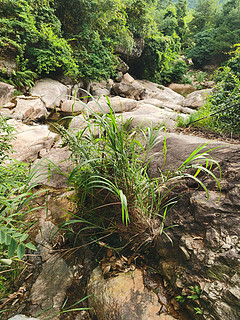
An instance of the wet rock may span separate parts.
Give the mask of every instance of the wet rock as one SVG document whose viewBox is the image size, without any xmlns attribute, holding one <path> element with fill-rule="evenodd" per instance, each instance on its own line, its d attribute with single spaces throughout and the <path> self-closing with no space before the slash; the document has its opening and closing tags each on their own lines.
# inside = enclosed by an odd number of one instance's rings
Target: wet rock
<svg viewBox="0 0 240 320">
<path fill-rule="evenodd" d="M 202 89 L 204 90 L 200 90 L 193 92 L 186 96 L 185 101 L 184 99 L 183 106 L 186 107 L 190 107 L 196 109 L 201 107 L 206 103 L 207 99 L 208 96 L 211 95 L 212 91 L 212 89 Z"/>
<path fill-rule="evenodd" d="M 46 108 L 54 110 L 55 107 L 59 107 L 60 105 L 61 100 L 66 99 L 66 96 L 70 93 L 67 86 L 55 80 L 46 78 L 47 79 L 42 79 L 37 81 L 34 87 L 32 87 L 30 91 L 31 95 L 40 97 L 44 103 Z"/>
<path fill-rule="evenodd" d="M 0 82 L 0 107 L 1 107 L 5 104 L 9 102 L 10 102 L 13 97 L 14 91 L 14 86 L 11 85 L 3 82 Z"/>
<path fill-rule="evenodd" d="M 17 120 L 20 120 L 24 122 L 35 121 L 46 119 L 49 114 L 47 111 L 43 102 L 39 97 L 34 97 L 32 96 L 28 97 L 24 96 L 20 96 L 16 98 L 16 106 L 13 113 L 13 117 Z"/>
<path fill-rule="evenodd" d="M 144 287 L 142 271 L 136 270 L 132 272 L 119 274 L 117 277 L 106 279 L 105 280 L 100 268 L 95 268 L 91 275 L 88 286 L 88 294 L 92 295 L 89 299 L 89 305 L 92 306 L 96 315 L 99 320 L 111 319 L 116 320 L 126 320 L 139 319 L 146 320 L 150 319 L 154 320 L 165 319 L 158 315 L 161 307 L 155 294 Z"/>
<path fill-rule="evenodd" d="M 18 121 L 12 119 L 7 122 L 14 127 L 16 131 L 15 135 L 16 139 L 12 141 L 13 150 L 15 151 L 10 157 L 20 161 L 24 161 L 27 162 L 35 160 L 39 157 L 40 152 L 46 151 L 50 150 L 56 140 L 58 135 L 49 131 L 47 126 L 43 125 L 37 125 L 29 126 Z"/>
</svg>

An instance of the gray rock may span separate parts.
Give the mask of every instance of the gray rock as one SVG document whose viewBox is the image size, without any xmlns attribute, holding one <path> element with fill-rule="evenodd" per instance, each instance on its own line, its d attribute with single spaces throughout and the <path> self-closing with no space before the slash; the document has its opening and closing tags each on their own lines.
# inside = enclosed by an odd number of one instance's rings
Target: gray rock
<svg viewBox="0 0 240 320">
<path fill-rule="evenodd" d="M 175 92 L 169 88 L 165 87 L 162 85 L 150 82 L 151 81 L 143 80 L 138 80 L 139 83 L 145 88 L 147 92 L 147 96 L 150 98 L 153 98 L 161 101 L 167 103 L 176 105 L 177 104 L 182 105 L 184 100 L 184 97 L 181 95 Z"/>
<path fill-rule="evenodd" d="M 34 97 L 32 96 L 28 97 L 24 96 L 20 96 L 16 98 L 16 106 L 14 110 L 13 115 L 16 120 L 21 120 L 24 122 L 33 121 L 37 121 L 41 120 L 46 119 L 49 114 L 47 111 L 43 102 L 39 97 Z"/>
<path fill-rule="evenodd" d="M 133 320 L 131 319 L 147 320 L 151 319 L 154 320 L 167 319 L 169 318 L 161 318 L 158 314 L 161 308 L 161 306 L 156 295 L 144 287 L 142 271 L 138 270 L 126 273 L 122 273 L 115 277 L 113 277 L 105 280 L 100 268 L 96 268 L 91 275 L 88 286 L 88 294 L 93 295 L 89 297 L 89 305 L 94 308 L 94 312 L 99 320 L 106 320 L 104 319 L 113 320 L 117 319 L 120 320 Z"/>
<path fill-rule="evenodd" d="M 125 73 L 120 83 L 115 83 L 113 86 L 113 90 L 120 96 L 132 99 L 138 100 L 142 99 L 145 95 L 146 90 L 145 89 L 139 82 L 135 80 L 127 73 Z"/>
<path fill-rule="evenodd" d="M 184 99 L 183 105 L 184 107 L 188 107 L 196 109 L 203 106 L 206 102 L 207 101 L 207 97 L 212 94 L 212 89 L 202 89 L 204 90 L 200 90 L 193 92 L 186 96 L 185 101 Z"/>
<path fill-rule="evenodd" d="M 20 314 L 18 315 L 16 315 L 8 319 L 11 320 L 33 320 L 37 318 L 34 318 L 30 317 Z"/>
<path fill-rule="evenodd" d="M 10 102 L 13 97 L 14 91 L 14 86 L 11 85 L 3 82 L 0 82 L 0 107 L 1 107 L 5 104 L 9 102 Z"/>
<path fill-rule="evenodd" d="M 103 80 L 100 82 L 92 82 L 90 86 L 90 93 L 95 97 L 104 96 L 102 95 L 110 96 L 112 87 L 113 85 L 113 80 L 109 79 L 108 81 Z"/>
<path fill-rule="evenodd" d="M 62 101 L 60 106 L 61 110 L 61 112 L 72 115 L 72 114 L 76 114 L 79 113 L 85 109 L 85 105 L 81 101 L 72 99 L 73 100 L 64 100 Z"/>
<path fill-rule="evenodd" d="M 50 150 L 56 140 L 58 135 L 49 131 L 47 125 L 39 125 L 29 126 L 13 119 L 9 120 L 8 119 L 8 123 L 13 126 L 16 131 L 15 136 L 17 138 L 12 141 L 13 150 L 15 151 L 10 157 L 20 161 L 24 161 L 26 162 L 33 161 L 39 157 L 40 152 L 46 151 Z"/>
<path fill-rule="evenodd" d="M 209 190 L 209 199 L 207 200 L 205 192 L 197 184 L 192 186 L 189 181 L 186 186 L 179 187 L 171 196 L 183 195 L 164 221 L 166 226 L 177 224 L 177 228 L 168 229 L 168 235 L 173 239 L 173 248 L 164 237 L 159 238 L 156 244 L 157 250 L 161 257 L 160 264 L 160 270 L 171 286 L 183 295 L 188 295 L 188 288 L 197 284 L 201 287 L 201 295 L 199 299 L 199 306 L 204 311 L 202 317 L 207 320 L 211 314 L 213 320 L 235 320 L 239 319 L 240 306 L 239 287 L 240 280 L 239 265 L 240 258 L 238 245 L 240 241 L 240 232 L 239 227 L 240 219 L 239 215 L 240 191 L 240 166 L 239 162 L 240 152 L 240 145 L 233 145 L 219 141 L 215 141 L 208 144 L 207 148 L 218 147 L 210 152 L 213 159 L 221 161 L 222 175 L 221 184 L 225 187 L 219 200 L 219 191 L 210 177 L 205 177 L 204 182 Z M 206 139 L 169 133 L 167 137 L 167 154 L 165 164 L 161 156 L 156 156 L 151 165 L 150 170 L 152 175 L 157 176 L 159 168 L 163 172 L 169 170 L 176 170 L 180 165 L 198 145 L 208 142 Z M 178 273 L 181 280 L 181 286 L 179 289 L 178 277 Z M 161 152 L 161 148 L 155 148 L 154 152 Z M 213 172 L 218 175 L 217 168 Z"/>
<path fill-rule="evenodd" d="M 37 81 L 34 87 L 32 87 L 30 91 L 31 95 L 35 96 L 39 96 L 45 104 L 46 109 L 53 109 L 53 111 L 55 107 L 59 107 L 60 105 L 61 100 L 67 99 L 66 98 L 66 96 L 70 93 L 67 86 L 55 80 L 46 78 L 47 79 L 42 79 Z"/>
<path fill-rule="evenodd" d="M 50 187 L 58 188 L 62 188 L 67 187 L 68 176 L 72 168 L 72 163 L 69 159 L 71 153 L 67 147 L 63 148 L 58 148 L 54 147 L 50 151 L 42 150 L 39 155 L 43 159 L 36 160 L 34 164 L 37 169 L 38 176 L 36 177 L 37 181 L 43 185 Z"/>
<path fill-rule="evenodd" d="M 124 98 L 116 96 L 116 97 L 109 98 L 109 100 L 111 107 L 115 113 L 119 113 L 126 112 L 132 110 L 137 107 L 137 101 L 136 101 L 132 99 Z M 91 111 L 101 114 L 105 113 L 109 113 L 110 111 L 107 98 L 103 97 L 99 99 L 94 101 L 91 101 L 87 103 L 87 107 L 85 110 L 91 113 Z"/>
</svg>

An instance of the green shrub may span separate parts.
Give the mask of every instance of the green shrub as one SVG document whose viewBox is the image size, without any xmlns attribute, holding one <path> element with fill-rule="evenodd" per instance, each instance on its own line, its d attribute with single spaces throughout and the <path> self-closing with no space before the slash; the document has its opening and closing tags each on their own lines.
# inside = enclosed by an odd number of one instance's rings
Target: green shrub
<svg viewBox="0 0 240 320">
<path fill-rule="evenodd" d="M 71 157 L 74 167 L 69 177 L 69 183 L 73 184 L 77 190 L 78 200 L 79 216 L 75 215 L 72 220 L 65 222 L 65 227 L 84 222 L 89 224 L 86 228 L 90 230 L 97 228 L 102 233 L 119 232 L 124 238 L 133 239 L 141 246 L 154 240 L 156 236 L 164 234 L 168 237 L 166 230 L 171 226 L 165 227 L 165 220 L 167 212 L 176 201 L 170 197 L 171 190 L 186 178 L 194 179 L 209 195 L 206 187 L 199 177 L 200 171 L 209 175 L 217 182 L 220 189 L 219 181 L 211 172 L 212 165 L 216 162 L 211 158 L 206 159 L 206 144 L 197 148 L 175 172 L 160 172 L 159 178 L 151 178 L 148 173 L 149 164 L 153 157 L 152 149 L 162 143 L 162 156 L 166 156 L 165 134 L 159 134 L 163 127 L 155 131 L 152 126 L 142 129 L 127 130 L 122 118 L 116 117 L 109 103 L 110 113 L 101 116 L 91 110 L 86 106 L 85 126 L 82 130 L 75 132 L 59 127 L 58 129 L 72 153 Z M 188 170 L 195 170 L 195 175 L 191 175 Z M 100 104 L 98 111 L 102 111 Z"/>
</svg>

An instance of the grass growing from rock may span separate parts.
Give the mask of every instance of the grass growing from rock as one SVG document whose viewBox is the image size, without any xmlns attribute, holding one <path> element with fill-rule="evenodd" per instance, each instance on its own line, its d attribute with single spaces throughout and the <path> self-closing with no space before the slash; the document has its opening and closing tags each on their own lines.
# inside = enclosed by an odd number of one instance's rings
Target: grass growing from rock
<svg viewBox="0 0 240 320">
<path fill-rule="evenodd" d="M 114 114 L 109 102 L 110 113 L 105 114 L 99 104 L 99 109 L 103 115 L 101 116 L 91 110 L 85 105 L 86 110 L 84 118 L 85 125 L 76 132 L 59 127 L 58 129 L 72 153 L 71 157 L 74 167 L 69 177 L 69 184 L 73 184 L 76 189 L 78 197 L 78 215 L 65 223 L 65 227 L 88 222 L 86 229 L 92 230 L 98 228 L 101 234 L 116 232 L 136 247 L 140 247 L 151 242 L 158 236 L 162 234 L 168 236 L 166 231 L 170 226 L 165 226 L 165 220 L 167 213 L 176 202 L 171 196 L 171 191 L 186 179 L 193 179 L 199 186 L 205 190 L 208 198 L 208 191 L 200 177 L 200 173 L 211 176 L 216 182 L 220 190 L 220 182 L 212 172 L 213 166 L 219 166 L 217 162 L 212 159 L 207 152 L 214 149 L 208 150 L 207 144 L 199 146 L 176 171 L 164 173 L 159 169 L 159 178 L 152 178 L 148 172 L 149 164 L 154 156 L 153 148 L 158 147 L 164 159 L 167 153 L 166 140 L 166 134 L 163 126 L 155 131 L 152 126 L 142 129 L 127 130 L 122 117 Z"/>
</svg>

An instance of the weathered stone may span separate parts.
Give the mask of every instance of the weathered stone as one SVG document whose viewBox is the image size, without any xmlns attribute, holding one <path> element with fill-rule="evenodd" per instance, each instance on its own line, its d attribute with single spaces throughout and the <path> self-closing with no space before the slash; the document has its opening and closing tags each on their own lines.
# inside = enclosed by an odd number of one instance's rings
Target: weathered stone
<svg viewBox="0 0 240 320">
<path fill-rule="evenodd" d="M 54 148 L 49 151 L 44 150 L 40 152 L 39 157 L 42 157 L 43 159 L 38 160 L 34 163 L 37 169 L 38 174 L 37 179 L 40 184 L 50 187 L 58 188 L 62 188 L 67 187 L 68 176 L 72 168 L 72 163 L 69 159 L 71 153 L 67 147 L 63 148 Z"/>
<path fill-rule="evenodd" d="M 184 97 L 181 95 L 175 92 L 169 88 L 163 86 L 146 80 L 138 80 L 138 81 L 147 91 L 147 96 L 150 98 L 152 98 L 160 100 L 162 102 L 170 103 L 174 104 L 178 104 L 182 105 L 184 100 Z"/>
<path fill-rule="evenodd" d="M 32 87 L 30 91 L 31 95 L 35 96 L 39 96 L 45 104 L 46 109 L 53 109 L 60 106 L 60 102 L 65 99 L 70 92 L 69 93 L 68 87 L 61 83 L 55 80 L 46 78 L 47 79 L 42 79 L 37 81 L 34 87 Z"/>
<path fill-rule="evenodd" d="M 24 96 L 20 96 L 16 98 L 16 106 L 14 110 L 13 115 L 16 120 L 21 120 L 24 122 L 33 121 L 37 121 L 41 120 L 46 119 L 49 113 L 47 111 L 44 104 L 40 98 L 31 96 L 29 97 Z"/>
<path fill-rule="evenodd" d="M 172 90 L 182 95 L 190 94 L 191 93 L 197 90 L 196 89 L 194 86 L 193 86 L 189 84 L 183 84 L 171 83 L 168 87 Z"/>
<path fill-rule="evenodd" d="M 113 86 L 113 90 L 118 94 L 121 96 L 126 97 L 132 99 L 138 100 L 142 99 L 145 95 L 146 90 L 145 89 L 139 82 L 135 80 L 127 73 L 123 76 L 121 83 L 115 83 Z"/>
<path fill-rule="evenodd" d="M 22 123 L 18 121 L 12 119 L 7 122 L 14 127 L 16 131 L 15 136 L 17 138 L 12 141 L 13 150 L 15 151 L 10 157 L 20 161 L 24 161 L 28 162 L 36 159 L 39 157 L 39 153 L 44 150 L 48 151 L 53 145 L 58 135 L 49 131 L 47 125 L 41 125 L 29 126 Z"/>
<path fill-rule="evenodd" d="M 129 111 L 137 107 L 137 101 L 133 100 L 134 99 L 129 99 L 116 96 L 117 97 L 109 98 L 109 100 L 111 107 L 115 113 L 120 113 Z M 96 113 L 102 114 L 103 113 L 109 113 L 110 111 L 107 98 L 103 97 L 98 100 L 87 103 L 87 107 L 86 110 L 90 113 L 92 111 Z"/>
<path fill-rule="evenodd" d="M 0 107 L 1 107 L 5 104 L 9 102 L 13 97 L 14 91 L 14 86 L 11 85 L 3 82 L 0 82 Z"/>
<path fill-rule="evenodd" d="M 116 69 L 123 74 L 127 73 L 129 69 L 129 67 L 126 62 L 125 62 L 119 57 L 117 57 L 118 61 L 118 64 Z"/>
<path fill-rule="evenodd" d="M 62 101 L 60 106 L 61 110 L 61 112 L 68 114 L 74 114 L 79 113 L 85 109 L 85 105 L 81 101 L 77 100 L 74 101 L 74 98 L 73 100 L 64 100 Z"/>
<path fill-rule="evenodd" d="M 100 268 L 96 268 L 91 275 L 88 286 L 88 294 L 92 295 L 89 299 L 89 305 L 93 308 L 96 315 L 99 320 L 133 320 L 131 319 L 147 320 L 151 319 L 153 320 L 166 319 L 164 318 L 160 318 L 159 313 L 161 306 L 158 301 L 157 297 L 153 292 L 149 291 L 144 287 L 142 271 L 136 270 L 132 272 L 119 274 L 118 276 L 105 280 Z"/>
<path fill-rule="evenodd" d="M 212 91 L 212 89 L 202 89 L 204 90 L 200 90 L 193 92 L 186 96 L 185 101 L 184 99 L 183 106 L 186 107 L 190 107 L 195 109 L 201 107 L 206 103 L 207 99 L 208 96 L 211 95 Z"/>
<path fill-rule="evenodd" d="M 132 120 L 130 124 L 131 127 L 144 127 L 153 125 L 153 127 L 157 127 L 161 125 L 165 124 L 167 128 L 172 129 L 175 125 L 175 121 L 177 117 L 177 113 L 159 108 L 152 105 L 147 104 L 143 104 L 141 103 L 136 109 L 130 112 L 126 112 L 122 114 L 123 120 L 126 123 L 129 119 L 133 119 Z"/>
<path fill-rule="evenodd" d="M 141 55 L 144 48 L 144 39 L 142 38 L 134 38 L 134 44 L 132 49 L 130 53 L 129 50 L 122 46 L 117 46 L 116 51 L 116 53 L 120 54 L 123 58 L 127 60 L 131 60 L 138 59 Z"/>
<path fill-rule="evenodd" d="M 103 80 L 100 82 L 92 82 L 90 86 L 90 94 L 91 92 L 92 96 L 97 97 L 107 95 L 105 96 L 110 96 L 111 93 L 111 89 L 113 85 L 113 81 L 110 79 L 107 81 Z"/>
<path fill-rule="evenodd" d="M 215 141 L 208 144 L 206 148 L 218 147 L 210 152 L 213 159 L 220 160 L 223 174 L 221 183 L 225 187 L 219 200 L 219 191 L 210 176 L 205 178 L 204 182 L 209 190 L 209 197 L 207 201 L 206 192 L 196 184 L 187 183 L 187 187 L 181 186 L 172 194 L 173 198 L 179 194 L 184 194 L 169 215 L 165 219 L 165 226 L 177 224 L 177 228 L 168 229 L 168 235 L 172 238 L 174 245 L 168 244 L 166 238 L 159 238 L 156 244 L 157 250 L 160 256 L 160 270 L 172 287 L 175 287 L 177 292 L 182 295 L 189 295 L 188 288 L 197 284 L 201 287 L 201 295 L 199 299 L 199 307 L 203 309 L 203 319 L 226 320 L 238 320 L 240 309 L 239 285 L 240 281 L 239 264 L 240 258 L 238 245 L 240 237 L 239 225 L 240 221 L 239 212 L 240 192 L 240 167 L 239 163 L 240 151 L 239 145 L 233 145 L 222 142 Z M 167 137 L 167 155 L 164 161 L 160 155 L 154 159 L 150 169 L 152 175 L 157 176 L 159 168 L 163 172 L 169 170 L 176 170 L 198 145 L 208 142 L 206 139 L 169 133 Z M 161 152 L 161 148 L 155 148 L 154 152 Z M 181 280 L 181 286 L 179 287 L 177 274 Z M 220 175 L 215 168 L 214 173 Z"/>
<path fill-rule="evenodd" d="M 37 318 L 34 318 L 30 317 L 20 314 L 18 315 L 16 315 L 8 319 L 11 320 L 33 320 Z"/>
</svg>

